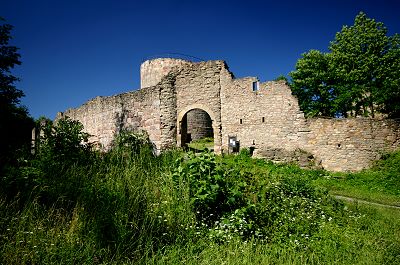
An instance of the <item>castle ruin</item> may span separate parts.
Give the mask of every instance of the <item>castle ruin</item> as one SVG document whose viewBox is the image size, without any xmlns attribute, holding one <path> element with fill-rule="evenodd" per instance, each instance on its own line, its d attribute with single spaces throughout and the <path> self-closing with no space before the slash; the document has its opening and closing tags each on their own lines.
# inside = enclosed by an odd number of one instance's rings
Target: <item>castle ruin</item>
<svg viewBox="0 0 400 265">
<path fill-rule="evenodd" d="M 384 152 L 396 150 L 400 144 L 400 127 L 398 121 L 386 119 L 356 118 L 345 119 L 321 118 L 306 119 L 290 89 L 284 81 L 260 82 L 257 77 L 235 78 L 224 61 L 193 62 L 186 60 L 170 58 L 158 58 L 142 62 L 141 69 L 141 86 L 139 90 L 106 97 L 97 97 L 74 109 L 70 109 L 57 115 L 57 119 L 67 116 L 83 123 L 86 132 L 92 135 L 90 141 L 98 144 L 103 148 L 109 148 L 115 135 L 122 130 L 145 130 L 158 152 L 176 146 L 185 146 L 188 142 L 205 137 L 214 137 L 214 152 L 218 154 L 229 152 L 230 147 L 240 144 L 240 148 L 250 148 L 255 156 L 284 161 L 297 160 L 300 152 L 312 158 L 325 169 L 335 171 L 354 171 L 366 168 Z"/>
</svg>

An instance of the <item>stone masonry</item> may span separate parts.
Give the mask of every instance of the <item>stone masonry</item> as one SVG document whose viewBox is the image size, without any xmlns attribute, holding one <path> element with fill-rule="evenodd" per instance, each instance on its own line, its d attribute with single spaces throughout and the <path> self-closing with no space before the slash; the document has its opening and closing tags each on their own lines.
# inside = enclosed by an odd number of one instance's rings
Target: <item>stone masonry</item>
<svg viewBox="0 0 400 265">
<path fill-rule="evenodd" d="M 385 152 L 396 150 L 400 145 L 400 125 L 396 120 L 363 118 L 341 119 L 305 119 L 303 112 L 299 108 L 298 101 L 284 81 L 260 83 L 257 77 L 235 78 L 224 61 L 211 61 L 195 63 L 179 59 L 167 58 L 160 58 L 143 62 L 141 66 L 141 86 L 139 90 L 108 97 L 97 97 L 75 109 L 70 109 L 57 115 L 57 119 L 67 116 L 82 122 L 87 132 L 92 135 L 91 140 L 107 151 L 115 135 L 122 130 L 146 130 L 158 153 L 173 146 L 184 146 L 190 141 L 206 136 L 214 136 L 214 152 L 220 154 L 229 150 L 229 137 L 234 137 L 240 142 L 240 148 L 251 148 L 253 155 L 283 161 L 288 161 L 299 153 L 306 154 L 327 170 L 338 171 L 349 171 L 360 170 L 367 167 Z"/>
</svg>

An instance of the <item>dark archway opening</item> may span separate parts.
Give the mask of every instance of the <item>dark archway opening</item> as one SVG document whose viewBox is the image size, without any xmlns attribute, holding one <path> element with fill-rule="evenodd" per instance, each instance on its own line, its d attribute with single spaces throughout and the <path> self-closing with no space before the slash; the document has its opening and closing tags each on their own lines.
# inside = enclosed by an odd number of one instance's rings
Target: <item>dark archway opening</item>
<svg viewBox="0 0 400 265">
<path fill-rule="evenodd" d="M 214 134 L 212 124 L 212 120 L 209 114 L 205 111 L 201 109 L 196 108 L 189 111 L 183 116 L 181 123 L 181 146 L 199 150 L 206 149 L 213 149 L 214 145 Z"/>
</svg>

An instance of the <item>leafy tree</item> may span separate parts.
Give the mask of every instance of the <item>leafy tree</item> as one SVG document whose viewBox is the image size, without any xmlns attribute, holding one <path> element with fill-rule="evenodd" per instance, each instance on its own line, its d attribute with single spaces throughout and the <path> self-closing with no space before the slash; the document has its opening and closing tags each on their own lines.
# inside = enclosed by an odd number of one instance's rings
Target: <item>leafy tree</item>
<svg viewBox="0 0 400 265">
<path fill-rule="evenodd" d="M 336 92 L 330 72 L 329 57 L 331 55 L 316 50 L 312 50 L 303 54 L 296 64 L 296 70 L 290 73 L 290 75 L 293 80 L 291 87 L 294 94 L 298 97 L 301 109 L 309 116 L 333 116 L 337 110 L 337 107 L 335 103 Z"/>
<path fill-rule="evenodd" d="M 0 18 L 0 167 L 1 167 L 10 162 L 15 155 L 15 151 L 21 148 L 25 144 L 29 144 L 30 142 L 31 130 L 33 126 L 33 120 L 29 117 L 27 109 L 20 105 L 20 98 L 24 96 L 23 92 L 15 87 L 15 82 L 17 82 L 18 78 L 11 74 L 11 69 L 13 69 L 15 65 L 20 65 L 20 55 L 17 47 L 8 44 L 12 38 L 11 35 L 12 26 L 4 22 L 4 19 Z"/>
<path fill-rule="evenodd" d="M 361 11 L 356 17 L 353 26 L 343 26 L 342 30 L 336 34 L 335 38 L 329 46 L 330 52 L 324 55 L 317 51 L 311 51 L 303 55 L 296 65 L 296 70 L 290 73 L 293 80 L 292 89 L 298 97 L 302 108 L 309 115 L 348 116 L 367 116 L 374 117 L 376 113 L 386 114 L 390 117 L 400 117 L 400 38 L 398 34 L 391 36 L 387 35 L 387 29 L 384 24 L 368 17 Z"/>
<path fill-rule="evenodd" d="M 384 24 L 369 18 L 362 11 L 356 18 L 353 26 L 344 26 L 341 31 L 336 34 L 335 40 L 331 43 L 330 48 L 332 56 L 332 68 L 339 81 L 338 86 L 341 91 L 339 98 L 343 96 L 352 98 L 353 100 L 350 111 L 353 111 L 355 115 L 362 115 L 374 117 L 376 111 L 387 112 L 391 114 L 389 109 L 384 107 L 390 98 L 399 91 L 400 65 L 400 56 L 399 35 L 387 36 L 387 29 Z"/>
<path fill-rule="evenodd" d="M 389 38 L 388 47 L 387 52 L 384 54 L 382 62 L 379 66 L 379 71 L 381 74 L 385 70 L 386 76 L 380 78 L 382 84 L 382 88 L 378 93 L 377 97 L 378 99 L 378 103 L 384 103 L 381 112 L 389 114 L 389 116 L 398 118 L 400 115 L 400 35 L 397 34 Z"/>
</svg>

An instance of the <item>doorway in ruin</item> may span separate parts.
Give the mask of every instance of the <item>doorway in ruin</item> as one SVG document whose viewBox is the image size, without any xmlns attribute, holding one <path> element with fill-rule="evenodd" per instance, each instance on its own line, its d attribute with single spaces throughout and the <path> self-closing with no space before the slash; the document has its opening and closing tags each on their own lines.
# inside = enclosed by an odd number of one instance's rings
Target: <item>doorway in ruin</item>
<svg viewBox="0 0 400 265">
<path fill-rule="evenodd" d="M 213 123 L 212 119 L 208 113 L 204 110 L 199 108 L 195 108 L 188 111 L 184 114 L 179 122 L 179 133 L 178 146 L 198 150 L 202 150 L 206 149 L 213 150 L 214 148 L 214 136 Z"/>
</svg>

